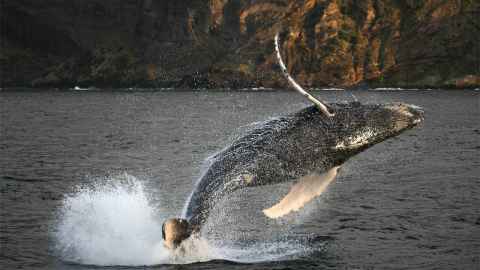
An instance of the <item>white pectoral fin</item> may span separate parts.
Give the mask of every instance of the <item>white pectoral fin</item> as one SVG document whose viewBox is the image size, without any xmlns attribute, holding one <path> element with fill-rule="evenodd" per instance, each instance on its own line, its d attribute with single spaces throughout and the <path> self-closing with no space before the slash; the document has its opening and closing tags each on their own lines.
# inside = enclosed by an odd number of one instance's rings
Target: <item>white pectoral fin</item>
<svg viewBox="0 0 480 270">
<path fill-rule="evenodd" d="M 274 219 L 284 216 L 293 211 L 297 211 L 303 207 L 307 203 L 324 192 L 329 184 L 334 180 L 340 167 L 340 165 L 332 168 L 328 171 L 322 174 L 311 174 L 300 178 L 298 182 L 294 184 L 287 195 L 278 203 L 267 209 L 263 209 L 263 213 L 268 217 Z"/>
</svg>

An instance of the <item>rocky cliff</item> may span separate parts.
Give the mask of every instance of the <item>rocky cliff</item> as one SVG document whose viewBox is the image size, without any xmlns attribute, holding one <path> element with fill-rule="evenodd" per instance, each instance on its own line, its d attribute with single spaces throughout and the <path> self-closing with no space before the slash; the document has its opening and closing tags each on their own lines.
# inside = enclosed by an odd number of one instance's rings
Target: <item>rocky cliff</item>
<svg viewBox="0 0 480 270">
<path fill-rule="evenodd" d="M 275 32 L 281 31 L 283 54 L 291 72 L 301 84 L 314 87 L 329 86 L 355 87 L 360 85 L 398 87 L 479 87 L 480 80 L 480 1 L 476 0 L 277 0 L 47 0 L 40 1 L 24 0 L 3 0 L 1 4 L 1 50 L 0 57 L 2 86 L 51 86 L 146 87 L 231 88 L 254 87 L 282 87 L 286 85 L 278 70 L 273 53 L 273 39 Z"/>
</svg>

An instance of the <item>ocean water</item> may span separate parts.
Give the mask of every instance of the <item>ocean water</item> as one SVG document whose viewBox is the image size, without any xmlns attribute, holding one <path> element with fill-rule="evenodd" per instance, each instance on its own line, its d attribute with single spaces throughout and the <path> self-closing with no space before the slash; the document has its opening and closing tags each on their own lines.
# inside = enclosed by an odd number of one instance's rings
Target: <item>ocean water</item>
<svg viewBox="0 0 480 270">
<path fill-rule="evenodd" d="M 189 195 L 207 163 L 207 158 L 226 146 L 253 123 L 298 110 L 307 105 L 296 93 L 289 91 L 75 91 L 2 91 L 0 98 L 0 269 L 459 269 L 480 269 L 480 96 L 478 91 L 469 90 L 449 91 L 315 91 L 315 95 L 331 102 L 358 100 L 365 103 L 405 102 L 421 106 L 425 109 L 425 120 L 422 125 L 375 146 L 349 160 L 326 192 L 298 211 L 276 220 L 265 217 L 261 210 L 278 202 L 289 191 L 290 183 L 239 191 L 222 201 L 213 211 L 202 238 L 187 242 L 184 251 L 171 254 L 161 245 L 161 224 L 165 218 L 179 216 Z"/>
</svg>

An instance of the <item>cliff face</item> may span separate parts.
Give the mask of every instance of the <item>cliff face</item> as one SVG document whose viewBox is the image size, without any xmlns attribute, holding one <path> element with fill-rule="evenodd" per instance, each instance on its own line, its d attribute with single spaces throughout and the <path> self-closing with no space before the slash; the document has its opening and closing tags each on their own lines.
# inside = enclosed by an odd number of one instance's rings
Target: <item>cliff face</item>
<svg viewBox="0 0 480 270">
<path fill-rule="evenodd" d="M 475 0 L 430 0 L 426 1 L 394 0 L 209 0 L 109 0 L 44 0 L 40 2 L 24 0 L 5 0 L 1 7 L 1 80 L 3 86 L 135 86 L 164 87 L 168 86 L 201 88 L 228 87 L 236 88 L 257 86 L 280 87 L 285 85 L 278 70 L 273 53 L 273 35 L 281 30 L 283 54 L 291 72 L 301 84 L 308 86 L 353 86 L 360 85 L 412 87 L 478 87 L 480 82 L 480 3 Z"/>
</svg>

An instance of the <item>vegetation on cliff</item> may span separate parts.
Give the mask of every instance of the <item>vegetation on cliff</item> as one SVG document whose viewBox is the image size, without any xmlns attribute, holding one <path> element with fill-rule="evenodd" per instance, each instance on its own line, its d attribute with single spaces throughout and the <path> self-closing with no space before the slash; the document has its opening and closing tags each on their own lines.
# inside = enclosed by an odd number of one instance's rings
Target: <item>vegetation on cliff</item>
<svg viewBox="0 0 480 270">
<path fill-rule="evenodd" d="M 143 87 L 232 88 L 255 87 L 284 87 L 285 83 L 278 71 L 273 53 L 273 36 L 279 30 L 281 34 L 283 52 L 291 73 L 301 84 L 312 87 L 331 86 L 354 87 L 360 85 L 399 87 L 479 87 L 480 81 L 480 2 L 475 0 L 430 0 L 426 1 L 396 0 L 261 0 L 167 0 L 163 1 L 141 0 L 81 0 L 44 1 L 11 0 L 1 2 L 1 47 L 0 58 L 2 86 L 54 86 Z"/>
</svg>

